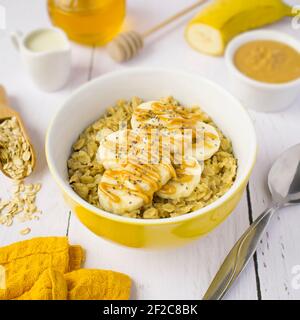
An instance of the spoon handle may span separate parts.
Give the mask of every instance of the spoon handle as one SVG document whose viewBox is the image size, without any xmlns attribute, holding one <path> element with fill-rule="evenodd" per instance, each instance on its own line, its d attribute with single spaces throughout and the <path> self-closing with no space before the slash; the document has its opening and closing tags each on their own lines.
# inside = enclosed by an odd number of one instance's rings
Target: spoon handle
<svg viewBox="0 0 300 320">
<path fill-rule="evenodd" d="M 255 220 L 236 243 L 227 256 L 224 261 L 203 298 L 203 300 L 221 300 L 236 279 L 243 270 L 255 252 L 260 241 L 266 229 L 271 218 L 278 207 L 272 207 L 274 208 L 267 209 Z"/>
</svg>

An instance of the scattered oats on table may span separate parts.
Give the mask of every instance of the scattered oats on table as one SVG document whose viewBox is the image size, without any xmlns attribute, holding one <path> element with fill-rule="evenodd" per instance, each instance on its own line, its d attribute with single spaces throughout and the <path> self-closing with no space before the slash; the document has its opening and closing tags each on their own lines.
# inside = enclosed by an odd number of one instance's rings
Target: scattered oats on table
<svg viewBox="0 0 300 320">
<path fill-rule="evenodd" d="M 26 229 L 22 229 L 20 232 L 21 235 L 26 235 L 30 233 L 31 231 L 31 229 L 29 228 L 24 228 Z"/>
<path fill-rule="evenodd" d="M 16 216 L 20 222 L 25 222 L 33 220 L 38 220 L 39 216 L 42 212 L 37 208 L 36 203 L 36 197 L 41 188 L 41 183 L 33 184 L 26 184 L 22 181 L 14 181 L 14 184 L 12 192 L 11 198 L 7 200 L 0 200 L 0 224 L 7 226 L 11 226 L 13 223 Z"/>
</svg>

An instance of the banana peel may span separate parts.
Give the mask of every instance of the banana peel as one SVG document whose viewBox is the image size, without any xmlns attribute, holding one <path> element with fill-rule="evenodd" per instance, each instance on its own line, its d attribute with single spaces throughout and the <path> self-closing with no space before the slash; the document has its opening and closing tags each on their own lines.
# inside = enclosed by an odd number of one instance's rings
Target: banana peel
<svg viewBox="0 0 300 320">
<path fill-rule="evenodd" d="M 281 0 L 216 0 L 206 7 L 189 22 L 185 30 L 185 38 L 192 48 L 198 51 L 206 54 L 218 56 L 223 55 L 226 45 L 231 39 L 240 33 L 267 25 L 278 21 L 285 17 L 294 15 L 291 7 L 286 4 Z"/>
</svg>

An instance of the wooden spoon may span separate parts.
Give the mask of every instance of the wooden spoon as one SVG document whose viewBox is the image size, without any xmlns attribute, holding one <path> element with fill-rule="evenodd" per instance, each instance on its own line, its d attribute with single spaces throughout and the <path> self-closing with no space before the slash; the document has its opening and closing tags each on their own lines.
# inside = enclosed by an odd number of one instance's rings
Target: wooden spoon
<svg viewBox="0 0 300 320">
<path fill-rule="evenodd" d="M 8 119 L 10 119 L 14 117 L 16 118 L 19 126 L 24 137 L 26 141 L 30 147 L 31 157 L 31 163 L 32 169 L 34 169 L 36 158 L 34 149 L 31 143 L 28 135 L 26 131 L 22 120 L 19 114 L 14 110 L 10 107 L 8 105 L 8 101 L 7 97 L 6 92 L 3 86 L 0 85 L 0 123 Z M 1 161 L 0 162 L 0 169 L 7 177 L 12 178 L 3 168 Z M 25 178 L 26 176 L 22 177 Z"/>
</svg>

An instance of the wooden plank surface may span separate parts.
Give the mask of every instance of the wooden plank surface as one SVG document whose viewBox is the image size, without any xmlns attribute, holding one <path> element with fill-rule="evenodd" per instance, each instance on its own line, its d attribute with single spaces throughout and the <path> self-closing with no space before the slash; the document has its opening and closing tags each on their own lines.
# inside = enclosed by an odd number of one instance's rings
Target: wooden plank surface
<svg viewBox="0 0 300 320">
<path fill-rule="evenodd" d="M 205 291 L 222 261 L 234 243 L 249 225 L 249 221 L 257 216 L 269 203 L 270 199 L 267 188 L 266 178 L 270 165 L 279 154 L 289 146 L 300 142 L 299 109 L 300 100 L 291 108 L 283 113 L 271 115 L 250 112 L 256 128 L 259 139 L 259 153 L 256 167 L 250 181 L 248 196 L 245 194 L 239 206 L 223 224 L 207 236 L 181 248 L 156 251 L 149 251 L 125 248 L 107 242 L 88 231 L 69 210 L 47 169 L 44 152 L 44 137 L 50 119 L 73 90 L 90 79 L 111 71 L 140 66 L 159 66 L 182 69 L 197 73 L 215 81 L 229 89 L 226 69 L 223 59 L 204 56 L 190 49 L 183 39 L 184 23 L 191 15 L 149 39 L 143 52 L 132 61 L 120 65 L 110 59 L 103 48 L 95 49 L 72 44 L 73 60 L 73 71 L 71 80 L 67 87 L 58 92 L 49 94 L 41 92 L 33 86 L 22 68 L 20 58 L 9 41 L 9 32 L 18 29 L 25 32 L 34 28 L 50 25 L 47 15 L 44 1 L 26 0 L 1 0 L 0 4 L 5 5 L 7 16 L 7 29 L 0 32 L 0 83 L 4 84 L 8 91 L 11 103 L 23 116 L 38 152 L 38 168 L 30 180 L 37 182 L 42 182 L 43 186 L 38 198 L 38 205 L 44 212 L 40 221 L 26 224 L 17 224 L 9 228 L 0 226 L 0 245 L 4 245 L 23 239 L 35 236 L 68 234 L 72 243 L 80 243 L 87 251 L 86 267 L 111 269 L 128 273 L 135 282 L 132 299 L 200 299 Z M 258 251 L 257 256 L 250 264 L 227 296 L 228 299 L 300 299 L 300 292 L 291 287 L 292 267 L 300 263 L 299 242 L 300 208 L 294 207 L 282 211 L 274 220 Z M 144 30 L 193 2 L 192 0 L 171 0 L 161 1 L 129 0 L 125 29 Z M 272 28 L 290 33 L 299 38 L 298 32 L 292 29 L 286 20 Z M 10 181 L 0 176 L 0 197 L 8 196 Z M 26 237 L 20 235 L 19 231 L 29 225 L 33 231 Z"/>
</svg>

